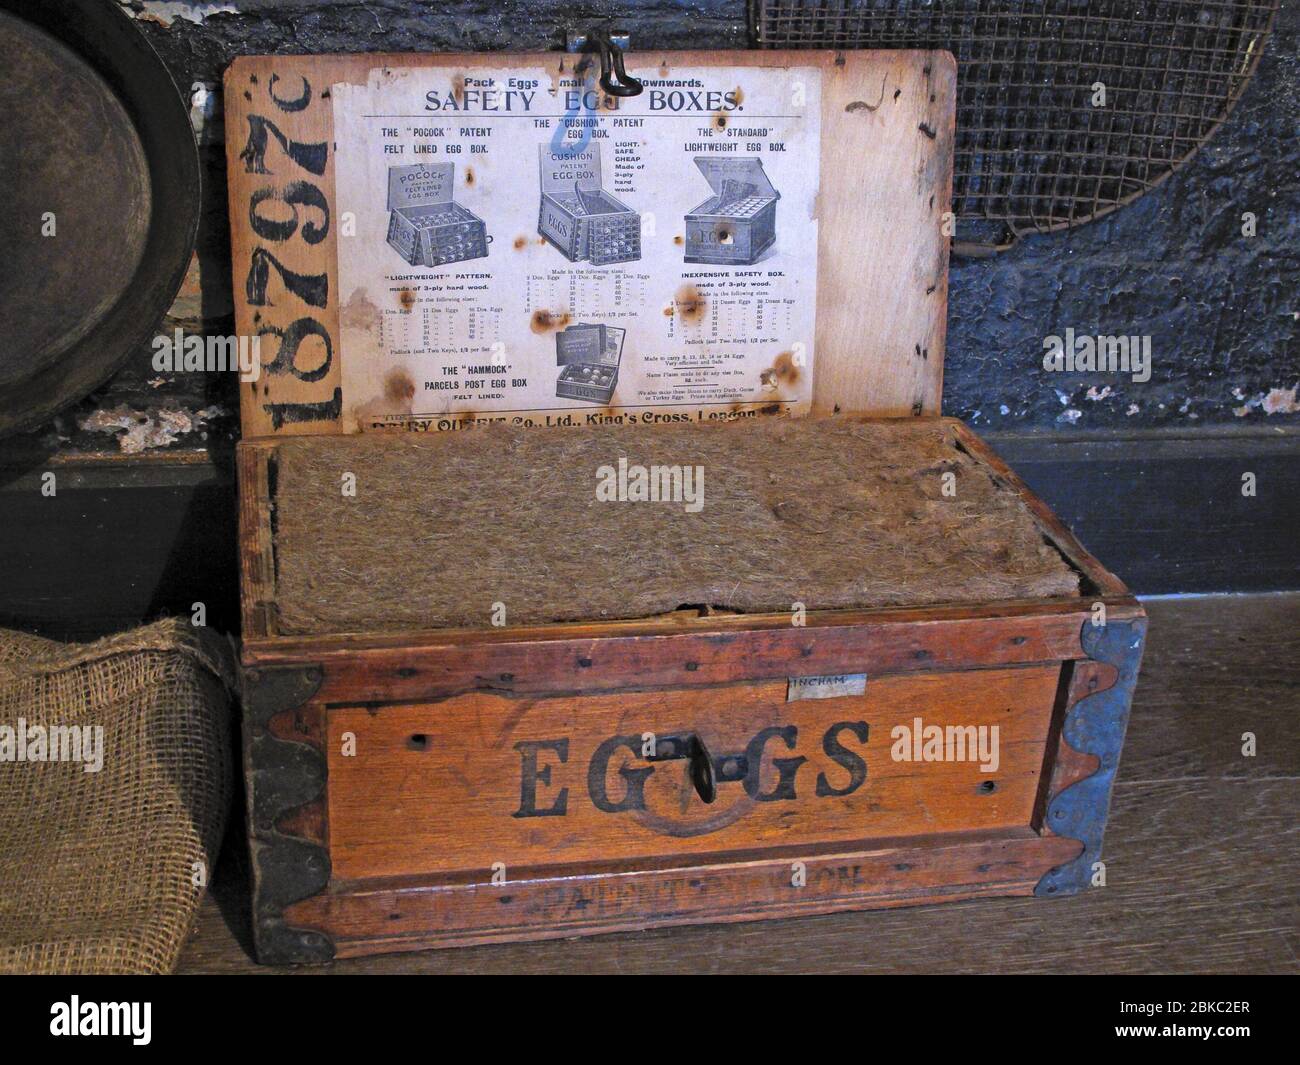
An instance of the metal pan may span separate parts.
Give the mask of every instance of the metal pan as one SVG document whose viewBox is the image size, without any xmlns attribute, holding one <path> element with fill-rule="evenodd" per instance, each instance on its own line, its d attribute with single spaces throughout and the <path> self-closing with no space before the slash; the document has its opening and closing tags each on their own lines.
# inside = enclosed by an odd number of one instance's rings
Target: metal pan
<svg viewBox="0 0 1300 1065">
<path fill-rule="evenodd" d="M 200 169 L 187 108 L 167 70 L 132 21 L 110 0 L 0 0 L 0 200 L 6 215 L 0 230 L 0 436 L 33 427 L 99 386 L 152 336 L 180 286 L 192 253 L 200 206 Z"/>
</svg>

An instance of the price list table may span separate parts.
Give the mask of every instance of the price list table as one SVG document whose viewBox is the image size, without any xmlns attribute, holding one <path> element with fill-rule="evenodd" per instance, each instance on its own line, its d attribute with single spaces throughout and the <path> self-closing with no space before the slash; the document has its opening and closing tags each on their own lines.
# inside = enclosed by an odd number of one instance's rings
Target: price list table
<svg viewBox="0 0 1300 1065">
<path fill-rule="evenodd" d="M 704 340 L 720 344 L 737 343 L 741 344 L 767 340 L 785 344 L 797 339 L 790 336 L 794 315 L 794 301 L 789 299 L 742 296 L 727 296 L 717 297 L 709 295 L 704 298 L 703 314 L 685 314 L 681 305 L 675 305 L 673 315 L 667 316 L 667 339 Z"/>
<path fill-rule="evenodd" d="M 418 302 L 408 310 L 392 309 L 382 312 L 379 327 L 379 341 L 381 348 L 395 355 L 412 355 L 461 352 L 463 345 L 457 338 L 464 338 L 476 346 L 489 347 L 500 339 L 501 308 L 495 307 L 444 305 Z"/>
<path fill-rule="evenodd" d="M 529 275 L 527 282 L 527 310 L 530 314 L 539 310 L 554 313 L 566 312 L 575 320 L 619 318 L 623 314 L 641 312 L 647 305 L 649 275 L 621 271 L 617 272 L 583 269 L 555 269 L 542 274 Z"/>
</svg>

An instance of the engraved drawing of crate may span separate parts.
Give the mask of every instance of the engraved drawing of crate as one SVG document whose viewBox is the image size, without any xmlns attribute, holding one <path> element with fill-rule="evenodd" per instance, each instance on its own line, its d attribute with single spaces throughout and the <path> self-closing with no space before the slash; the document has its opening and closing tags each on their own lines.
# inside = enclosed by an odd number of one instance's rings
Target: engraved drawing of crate
<svg viewBox="0 0 1300 1065">
<path fill-rule="evenodd" d="M 641 254 L 641 221 L 639 215 L 629 213 L 594 217 L 584 220 L 588 228 L 586 243 L 587 258 L 594 265 L 640 260 Z"/>
</svg>

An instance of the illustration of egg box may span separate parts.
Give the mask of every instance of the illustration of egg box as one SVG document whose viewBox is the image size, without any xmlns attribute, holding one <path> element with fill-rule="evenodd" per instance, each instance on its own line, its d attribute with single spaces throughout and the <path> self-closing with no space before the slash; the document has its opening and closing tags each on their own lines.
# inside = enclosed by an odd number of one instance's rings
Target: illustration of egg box
<svg viewBox="0 0 1300 1065">
<path fill-rule="evenodd" d="M 596 265 L 640 260 L 641 254 L 641 224 L 639 215 L 602 188 L 602 168 L 599 148 L 593 145 L 570 153 L 564 150 L 553 151 L 548 144 L 539 145 L 541 198 L 539 216 L 539 233 L 571 261 L 588 261 Z"/>
<path fill-rule="evenodd" d="M 556 334 L 557 364 L 562 368 L 556 386 L 556 397 L 603 403 L 610 401 L 617 384 L 621 353 L 625 329 L 585 323 L 577 323 Z"/>
<path fill-rule="evenodd" d="M 753 263 L 774 243 L 776 235 L 776 203 L 780 196 L 767 177 L 760 158 L 754 157 L 737 157 L 717 158 L 696 156 L 694 162 L 715 193 L 686 215 L 684 262 L 729 265 L 748 265 Z"/>
<path fill-rule="evenodd" d="M 388 208 L 390 212 L 388 243 L 411 265 L 433 267 L 487 256 L 490 237 L 482 220 L 466 208 L 454 202 L 454 164 L 450 162 L 389 167 Z"/>
</svg>

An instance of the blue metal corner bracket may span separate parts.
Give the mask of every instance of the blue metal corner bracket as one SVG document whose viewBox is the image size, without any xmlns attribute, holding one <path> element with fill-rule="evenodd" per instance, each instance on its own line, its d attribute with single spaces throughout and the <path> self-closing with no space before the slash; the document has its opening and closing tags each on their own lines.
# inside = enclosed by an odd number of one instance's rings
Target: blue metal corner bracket
<svg viewBox="0 0 1300 1065">
<path fill-rule="evenodd" d="M 1080 641 L 1088 658 L 1115 666 L 1119 676 L 1110 688 L 1082 698 L 1068 711 L 1063 727 L 1063 738 L 1077 751 L 1094 755 L 1101 761 L 1097 772 L 1057 793 L 1049 802 L 1046 824 L 1057 835 L 1082 841 L 1085 849 L 1077 858 L 1044 874 L 1035 889 L 1035 896 L 1048 897 L 1076 894 L 1090 885 L 1094 864 L 1099 858 L 1116 774 L 1144 646 L 1146 618 L 1129 621 L 1115 621 L 1099 627 L 1085 621 Z"/>
<path fill-rule="evenodd" d="M 265 964 L 325 963 L 334 957 L 334 944 L 320 931 L 292 927 L 284 920 L 284 910 L 292 903 L 321 893 L 328 884 L 332 870 L 327 850 L 319 844 L 281 831 L 280 818 L 319 798 L 326 785 L 326 761 L 320 750 L 310 744 L 277 737 L 271 730 L 272 720 L 280 713 L 300 707 L 315 695 L 325 676 L 321 667 L 259 667 L 243 671 L 244 751 L 253 888 L 253 930 L 258 959 Z"/>
</svg>

